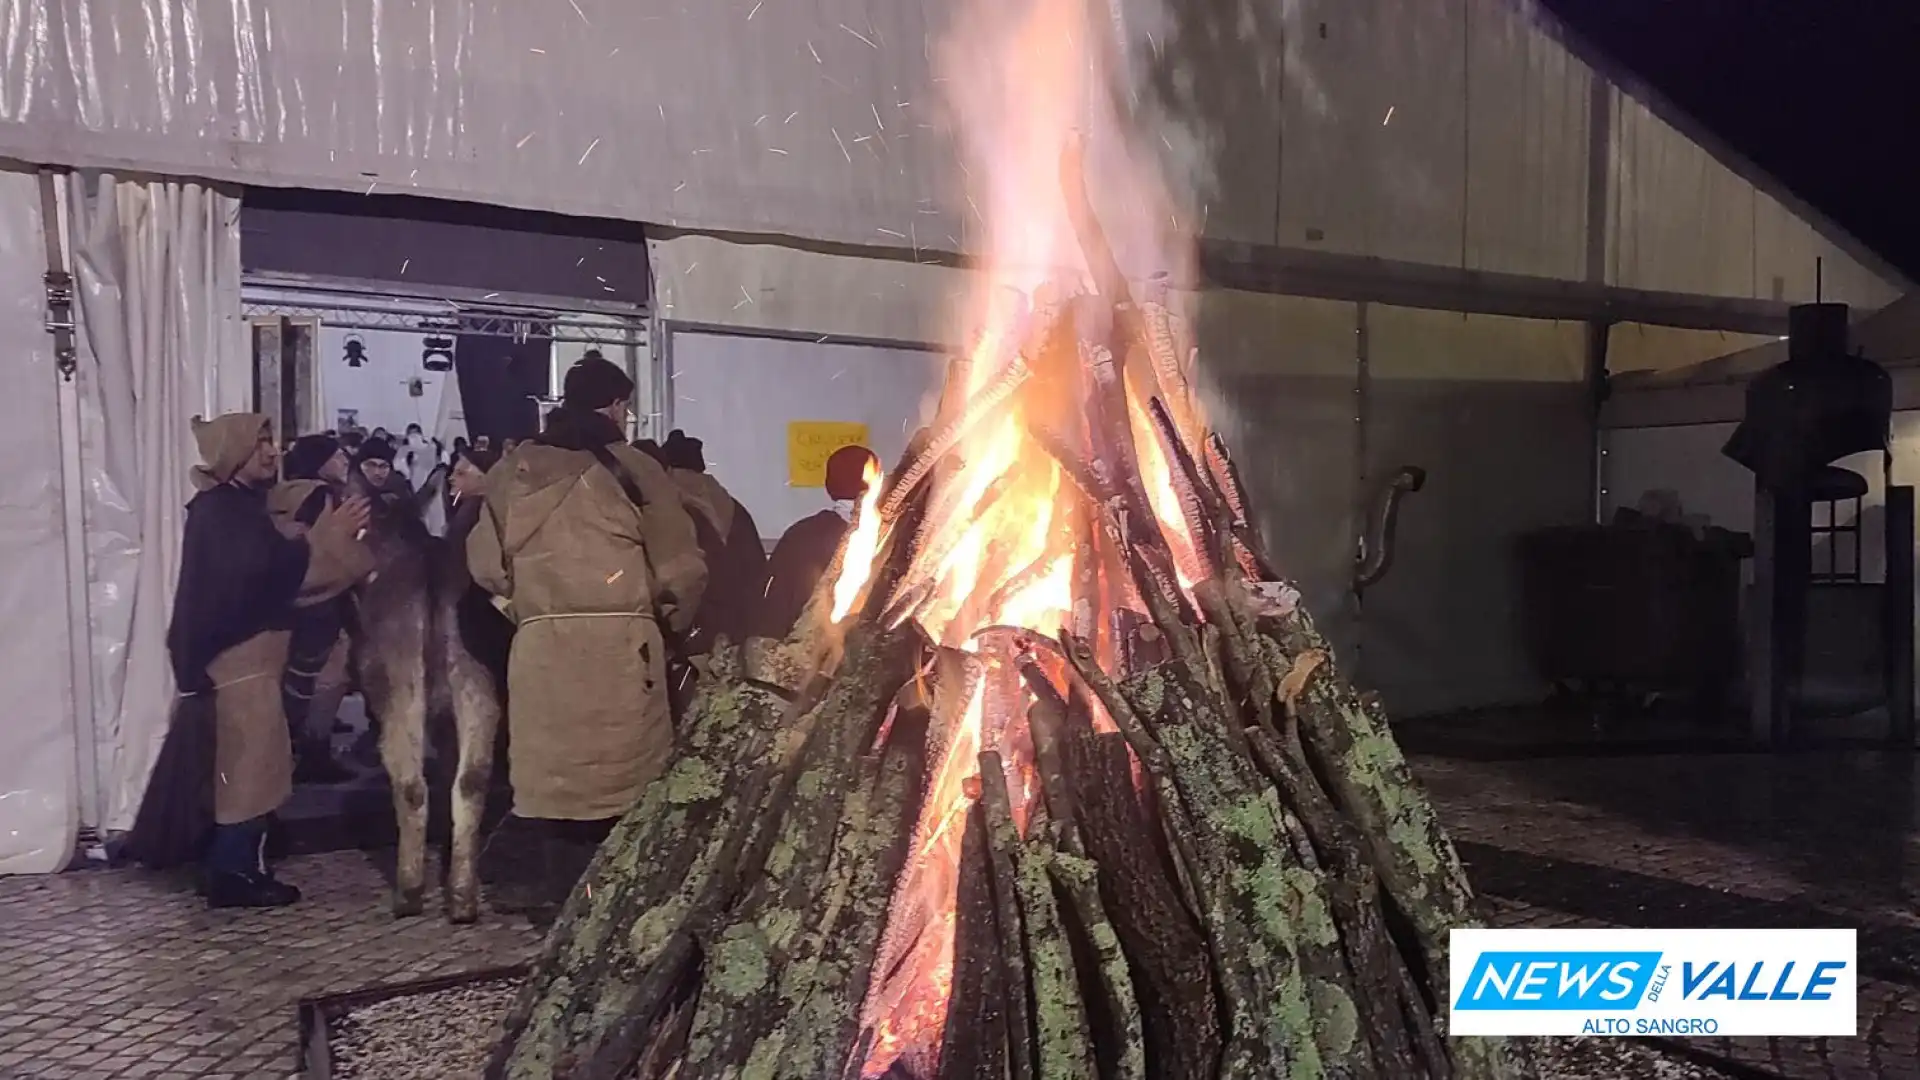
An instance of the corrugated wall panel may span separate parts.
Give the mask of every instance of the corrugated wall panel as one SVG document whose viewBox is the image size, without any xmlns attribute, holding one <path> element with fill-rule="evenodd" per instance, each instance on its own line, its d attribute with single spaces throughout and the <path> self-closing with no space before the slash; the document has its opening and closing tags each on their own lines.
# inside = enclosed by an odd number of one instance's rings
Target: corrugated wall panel
<svg viewBox="0 0 1920 1080">
<path fill-rule="evenodd" d="M 1397 558 L 1387 578 L 1364 595 L 1360 680 L 1378 691 L 1395 714 L 1425 713 L 1529 699 L 1542 689 L 1527 660 L 1520 624 L 1516 538 L 1535 527 L 1588 521 L 1592 433 L 1584 384 L 1584 329 L 1579 325 L 1369 306 L 1368 495 L 1398 467 L 1411 464 L 1428 470 L 1426 489 L 1407 497 L 1400 514 Z"/>
<path fill-rule="evenodd" d="M 1610 282 L 1630 288 L 1752 298 L 1755 267 L 1754 227 L 1755 192 L 1749 183 L 1722 167 L 1703 149 L 1616 88 L 1613 94 L 1613 112 L 1609 252 Z"/>
<path fill-rule="evenodd" d="M 1344 655 L 1353 643 L 1353 626 L 1347 600 L 1353 554 L 1357 360 L 1355 304 L 1230 292 L 1206 293 L 1195 317 L 1209 418 L 1230 447 L 1246 485 L 1268 553 L 1282 572 L 1298 582 L 1311 609 Z"/>
<path fill-rule="evenodd" d="M 1608 255 L 1609 281 L 1628 288 L 1799 302 L 1815 300 L 1815 260 L 1823 260 L 1824 298 L 1874 310 L 1898 296 L 1901 283 L 1887 281 L 1823 237 L 1810 224 L 1715 159 L 1708 151 L 1634 99 L 1614 91 Z"/>
<path fill-rule="evenodd" d="M 1461 265 L 1467 178 L 1466 100 L 1467 24 L 1458 7 L 1415 0 L 1305 0 L 1287 6 L 1289 34 L 1299 42 L 1283 98 L 1279 242 L 1286 246 L 1450 266 Z"/>
<path fill-rule="evenodd" d="M 1509 0 L 1468 0 L 1454 5 L 1462 10 L 1470 28 L 1466 112 L 1468 174 L 1465 265 L 1472 269 L 1578 281 L 1584 276 L 1592 72 L 1556 39 L 1542 31 L 1532 7 Z"/>
</svg>

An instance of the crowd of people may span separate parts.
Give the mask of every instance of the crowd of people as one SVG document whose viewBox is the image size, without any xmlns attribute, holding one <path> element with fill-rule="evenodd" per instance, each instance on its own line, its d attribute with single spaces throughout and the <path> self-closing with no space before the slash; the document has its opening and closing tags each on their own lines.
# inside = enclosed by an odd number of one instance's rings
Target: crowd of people
<svg viewBox="0 0 1920 1080">
<path fill-rule="evenodd" d="M 829 508 L 789 528 L 769 556 L 752 515 L 707 471 L 701 441 L 676 430 L 663 442 L 626 440 L 634 383 L 620 367 L 591 354 L 567 370 L 562 398 L 535 438 L 494 447 L 484 434 L 443 449 L 413 424 L 397 439 L 382 429 L 308 434 L 282 448 L 264 414 L 232 414 L 193 424 L 201 456 L 182 543 L 182 565 L 168 641 L 181 701 L 127 849 L 131 857 L 158 867 L 199 860 L 210 907 L 271 907 L 298 901 L 298 890 L 274 878 L 267 856 L 267 834 L 296 780 L 328 782 L 344 775 L 330 745 L 341 702 L 355 685 L 353 588 L 375 571 L 365 538 L 376 500 L 420 519 L 434 537 L 436 557 L 459 565 L 472 605 L 502 628 L 511 817 L 596 841 L 664 768 L 673 747 L 675 713 L 686 706 L 703 658 L 717 640 L 784 635 L 792 628 L 846 533 L 874 460 L 864 447 L 845 447 L 828 461 Z M 375 758 L 377 734 L 368 734 L 349 752 Z"/>
</svg>

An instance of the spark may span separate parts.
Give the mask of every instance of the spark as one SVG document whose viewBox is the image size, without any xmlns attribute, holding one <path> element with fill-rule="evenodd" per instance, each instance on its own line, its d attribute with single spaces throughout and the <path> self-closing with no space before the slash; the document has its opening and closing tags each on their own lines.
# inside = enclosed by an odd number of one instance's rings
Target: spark
<svg viewBox="0 0 1920 1080">
<path fill-rule="evenodd" d="M 617 45 L 609 54 L 609 59 L 617 56 L 621 50 Z"/>
<path fill-rule="evenodd" d="M 876 121 L 876 125 L 880 131 L 885 132 L 884 124 L 877 109 L 877 105 L 870 103 L 870 110 Z"/>
<path fill-rule="evenodd" d="M 592 26 L 584 12 L 576 0 L 567 0 L 579 16 L 585 25 Z"/>
<path fill-rule="evenodd" d="M 798 114 L 797 110 L 788 115 L 783 121 L 783 125 L 790 123 Z"/>
<path fill-rule="evenodd" d="M 410 264 L 410 258 L 403 259 L 403 263 L 400 269 L 401 276 L 405 274 Z"/>
<path fill-rule="evenodd" d="M 676 193 L 685 187 L 687 182 L 683 180 L 677 184 L 673 190 Z"/>
<path fill-rule="evenodd" d="M 842 152 L 848 163 L 851 163 L 851 155 L 844 141 L 837 131 L 837 128 L 830 128 L 834 138 Z"/>
<path fill-rule="evenodd" d="M 589 156 L 597 146 L 601 139 L 595 138 L 578 160 L 577 165 L 583 165 Z"/>
<path fill-rule="evenodd" d="M 763 114 L 755 120 L 752 126 L 760 126 L 768 117 L 766 114 Z"/>
<path fill-rule="evenodd" d="M 840 28 L 876 50 L 879 48 L 874 42 L 845 24 L 841 22 Z"/>
<path fill-rule="evenodd" d="M 700 264 L 696 261 L 687 266 L 687 267 L 683 272 L 683 276 L 690 275 L 696 268 Z"/>
<path fill-rule="evenodd" d="M 902 239 L 907 238 L 906 234 L 885 228 L 878 228 L 877 231 L 883 234 Z"/>
<path fill-rule="evenodd" d="M 662 120 L 665 121 L 664 107 L 663 103 L 657 103 L 657 109 Z"/>
<path fill-rule="evenodd" d="M 746 304 L 750 304 L 754 302 L 752 296 L 743 286 L 739 286 Z"/>
<path fill-rule="evenodd" d="M 869 135 L 857 136 L 853 141 L 856 144 L 864 143 L 873 139 L 873 136 Z"/>
<path fill-rule="evenodd" d="M 523 148 L 534 136 L 536 132 L 530 131 L 519 140 L 516 144 L 516 149 Z"/>
<path fill-rule="evenodd" d="M 830 377 L 830 381 L 836 380 L 846 373 L 846 369 L 842 368 Z M 825 339 L 824 335 L 820 342 L 815 342 L 818 343 L 824 342 Z"/>
<path fill-rule="evenodd" d="M 497 292 L 492 292 L 483 296 L 483 300 L 492 299 L 501 295 Z"/>
<path fill-rule="evenodd" d="M 811 41 L 807 41 L 807 48 L 817 64 L 822 64 L 820 56 Z"/>
<path fill-rule="evenodd" d="M 606 284 L 608 280 L 599 275 L 595 275 L 596 281 L 602 284 Z"/>
<path fill-rule="evenodd" d="M 365 194 L 370 195 L 373 193 L 377 185 L 377 181 L 376 181 L 369 184 L 369 186 Z"/>
<path fill-rule="evenodd" d="M 1162 133 L 1161 140 L 1168 150 L 1172 152 L 1174 148 L 1166 135 Z"/>
<path fill-rule="evenodd" d="M 530 47 L 529 52 L 540 55 L 545 55 L 545 50 L 540 48 Z"/>
<path fill-rule="evenodd" d="M 784 156 L 788 156 L 788 151 L 778 148 L 768 148 L 770 152 Z"/>
<path fill-rule="evenodd" d="M 1382 122 L 1383 127 L 1388 125 L 1393 117 L 1396 106 L 1390 106 L 1385 115 Z"/>
<path fill-rule="evenodd" d="M 747 16 L 747 20 L 751 21 L 764 4 L 764 0 L 759 0 L 761 1 L 756 3 Z"/>
</svg>

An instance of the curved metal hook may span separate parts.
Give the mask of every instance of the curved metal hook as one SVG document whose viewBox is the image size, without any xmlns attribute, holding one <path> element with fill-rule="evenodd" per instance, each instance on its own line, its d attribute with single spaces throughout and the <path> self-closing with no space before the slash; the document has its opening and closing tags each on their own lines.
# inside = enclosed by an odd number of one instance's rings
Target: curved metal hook
<svg viewBox="0 0 1920 1080">
<path fill-rule="evenodd" d="M 1378 525 L 1370 534 L 1362 536 L 1355 559 L 1354 592 L 1359 593 L 1383 580 L 1391 568 L 1396 551 L 1397 521 L 1400 505 L 1407 494 L 1423 490 L 1427 475 L 1424 469 L 1411 465 L 1398 468 L 1385 485 L 1374 522 Z"/>
</svg>

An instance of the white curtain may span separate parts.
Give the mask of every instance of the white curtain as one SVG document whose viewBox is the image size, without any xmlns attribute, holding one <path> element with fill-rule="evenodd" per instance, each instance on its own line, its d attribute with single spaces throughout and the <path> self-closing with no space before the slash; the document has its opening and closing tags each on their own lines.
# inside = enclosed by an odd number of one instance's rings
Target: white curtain
<svg viewBox="0 0 1920 1080">
<path fill-rule="evenodd" d="M 252 407 L 251 351 L 240 305 L 239 200 L 193 182 L 121 180 L 110 174 L 74 174 L 70 179 L 71 233 L 81 332 L 81 420 L 95 716 L 93 744 L 103 805 L 86 817 L 107 832 L 130 828 L 170 717 L 175 693 L 165 639 L 178 570 L 185 503 L 190 497 L 189 469 L 199 460 L 188 420 Z"/>
<path fill-rule="evenodd" d="M 69 863 L 79 826 L 75 729 L 68 627 L 68 586 L 59 423 L 60 395 L 53 337 L 46 331 L 43 280 L 47 265 L 39 186 L 35 174 L 0 170 L 0 356 L 0 533 L 0 696 L 6 711 L 0 721 L 0 874 L 55 872 Z"/>
</svg>

